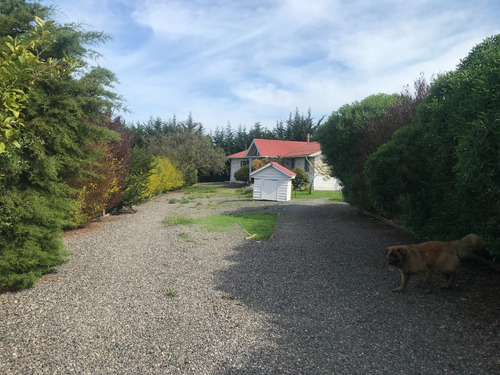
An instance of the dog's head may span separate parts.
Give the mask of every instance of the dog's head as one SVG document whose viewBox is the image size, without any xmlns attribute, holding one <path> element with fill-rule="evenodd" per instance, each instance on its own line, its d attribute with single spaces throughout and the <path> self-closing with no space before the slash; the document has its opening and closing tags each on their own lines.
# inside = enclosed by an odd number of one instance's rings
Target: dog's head
<svg viewBox="0 0 500 375">
<path fill-rule="evenodd" d="M 406 258 L 406 250 L 404 247 L 400 246 L 391 246 L 387 248 L 385 256 L 390 266 L 397 266 L 404 262 Z"/>
</svg>

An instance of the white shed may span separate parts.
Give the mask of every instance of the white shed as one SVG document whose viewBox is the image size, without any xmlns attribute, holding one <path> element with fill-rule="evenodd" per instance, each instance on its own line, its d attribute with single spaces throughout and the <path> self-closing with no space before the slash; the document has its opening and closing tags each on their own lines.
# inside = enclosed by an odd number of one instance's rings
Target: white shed
<svg viewBox="0 0 500 375">
<path fill-rule="evenodd" d="M 287 201 L 291 199 L 291 180 L 295 178 L 295 173 L 275 162 L 271 162 L 249 174 L 254 181 L 253 194 L 253 199 L 258 200 Z"/>
</svg>

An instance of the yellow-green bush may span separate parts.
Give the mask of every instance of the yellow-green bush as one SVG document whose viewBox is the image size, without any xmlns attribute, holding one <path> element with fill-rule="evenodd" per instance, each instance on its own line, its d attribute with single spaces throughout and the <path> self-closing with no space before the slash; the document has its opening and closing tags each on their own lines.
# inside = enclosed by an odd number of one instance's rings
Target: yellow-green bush
<svg viewBox="0 0 500 375">
<path fill-rule="evenodd" d="M 150 176 L 148 178 L 148 184 L 147 188 L 143 194 L 143 198 L 148 198 L 183 186 L 185 182 L 180 172 L 168 158 L 160 157 L 155 157 Z"/>
</svg>

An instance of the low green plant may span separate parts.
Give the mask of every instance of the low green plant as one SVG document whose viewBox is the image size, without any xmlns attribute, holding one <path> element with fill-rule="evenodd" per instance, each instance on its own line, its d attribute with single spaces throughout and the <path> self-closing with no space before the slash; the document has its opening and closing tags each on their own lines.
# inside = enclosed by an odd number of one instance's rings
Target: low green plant
<svg viewBox="0 0 500 375">
<path fill-rule="evenodd" d="M 179 234 L 179 238 L 180 238 L 186 241 L 187 242 L 192 242 L 192 243 L 196 242 L 194 238 L 188 234 L 184 233 L 180 233 L 182 234 Z"/>
<path fill-rule="evenodd" d="M 167 292 L 169 296 L 173 298 L 177 296 L 178 292 L 172 289 L 169 289 Z"/>
<path fill-rule="evenodd" d="M 192 199 L 185 197 L 180 198 L 182 199 L 173 198 L 168 201 L 169 204 L 177 204 L 175 203 L 185 204 L 189 203 L 193 200 Z"/>
</svg>

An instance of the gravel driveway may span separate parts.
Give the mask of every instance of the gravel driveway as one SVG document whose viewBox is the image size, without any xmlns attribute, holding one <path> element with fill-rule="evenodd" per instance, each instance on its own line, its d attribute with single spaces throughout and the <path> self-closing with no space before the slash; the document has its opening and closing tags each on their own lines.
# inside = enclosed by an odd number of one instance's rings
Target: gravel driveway
<svg viewBox="0 0 500 375">
<path fill-rule="evenodd" d="M 393 294 L 390 290 L 399 284 L 399 273 L 390 273 L 382 255 L 388 245 L 413 241 L 409 234 L 358 213 L 346 204 L 330 204 L 323 200 L 295 200 L 285 203 L 242 201 L 224 197 L 199 199 L 186 204 L 168 202 L 181 193 L 172 193 L 140 206 L 136 214 L 110 217 L 83 230 L 68 233 L 65 237 L 66 245 L 74 254 L 68 263 L 59 267 L 57 273 L 46 275 L 34 288 L 16 293 L 0 293 L 0 374 L 386 374 L 500 374 L 500 275 L 473 260 L 462 263 L 457 288 L 446 292 L 437 288 L 428 296 L 417 279 L 411 279 L 405 294 Z M 246 240 L 242 229 L 219 233 L 199 231 L 195 226 L 166 227 L 161 220 L 170 215 L 200 216 L 236 212 L 250 207 L 279 214 L 276 233 L 269 241 Z"/>
</svg>

